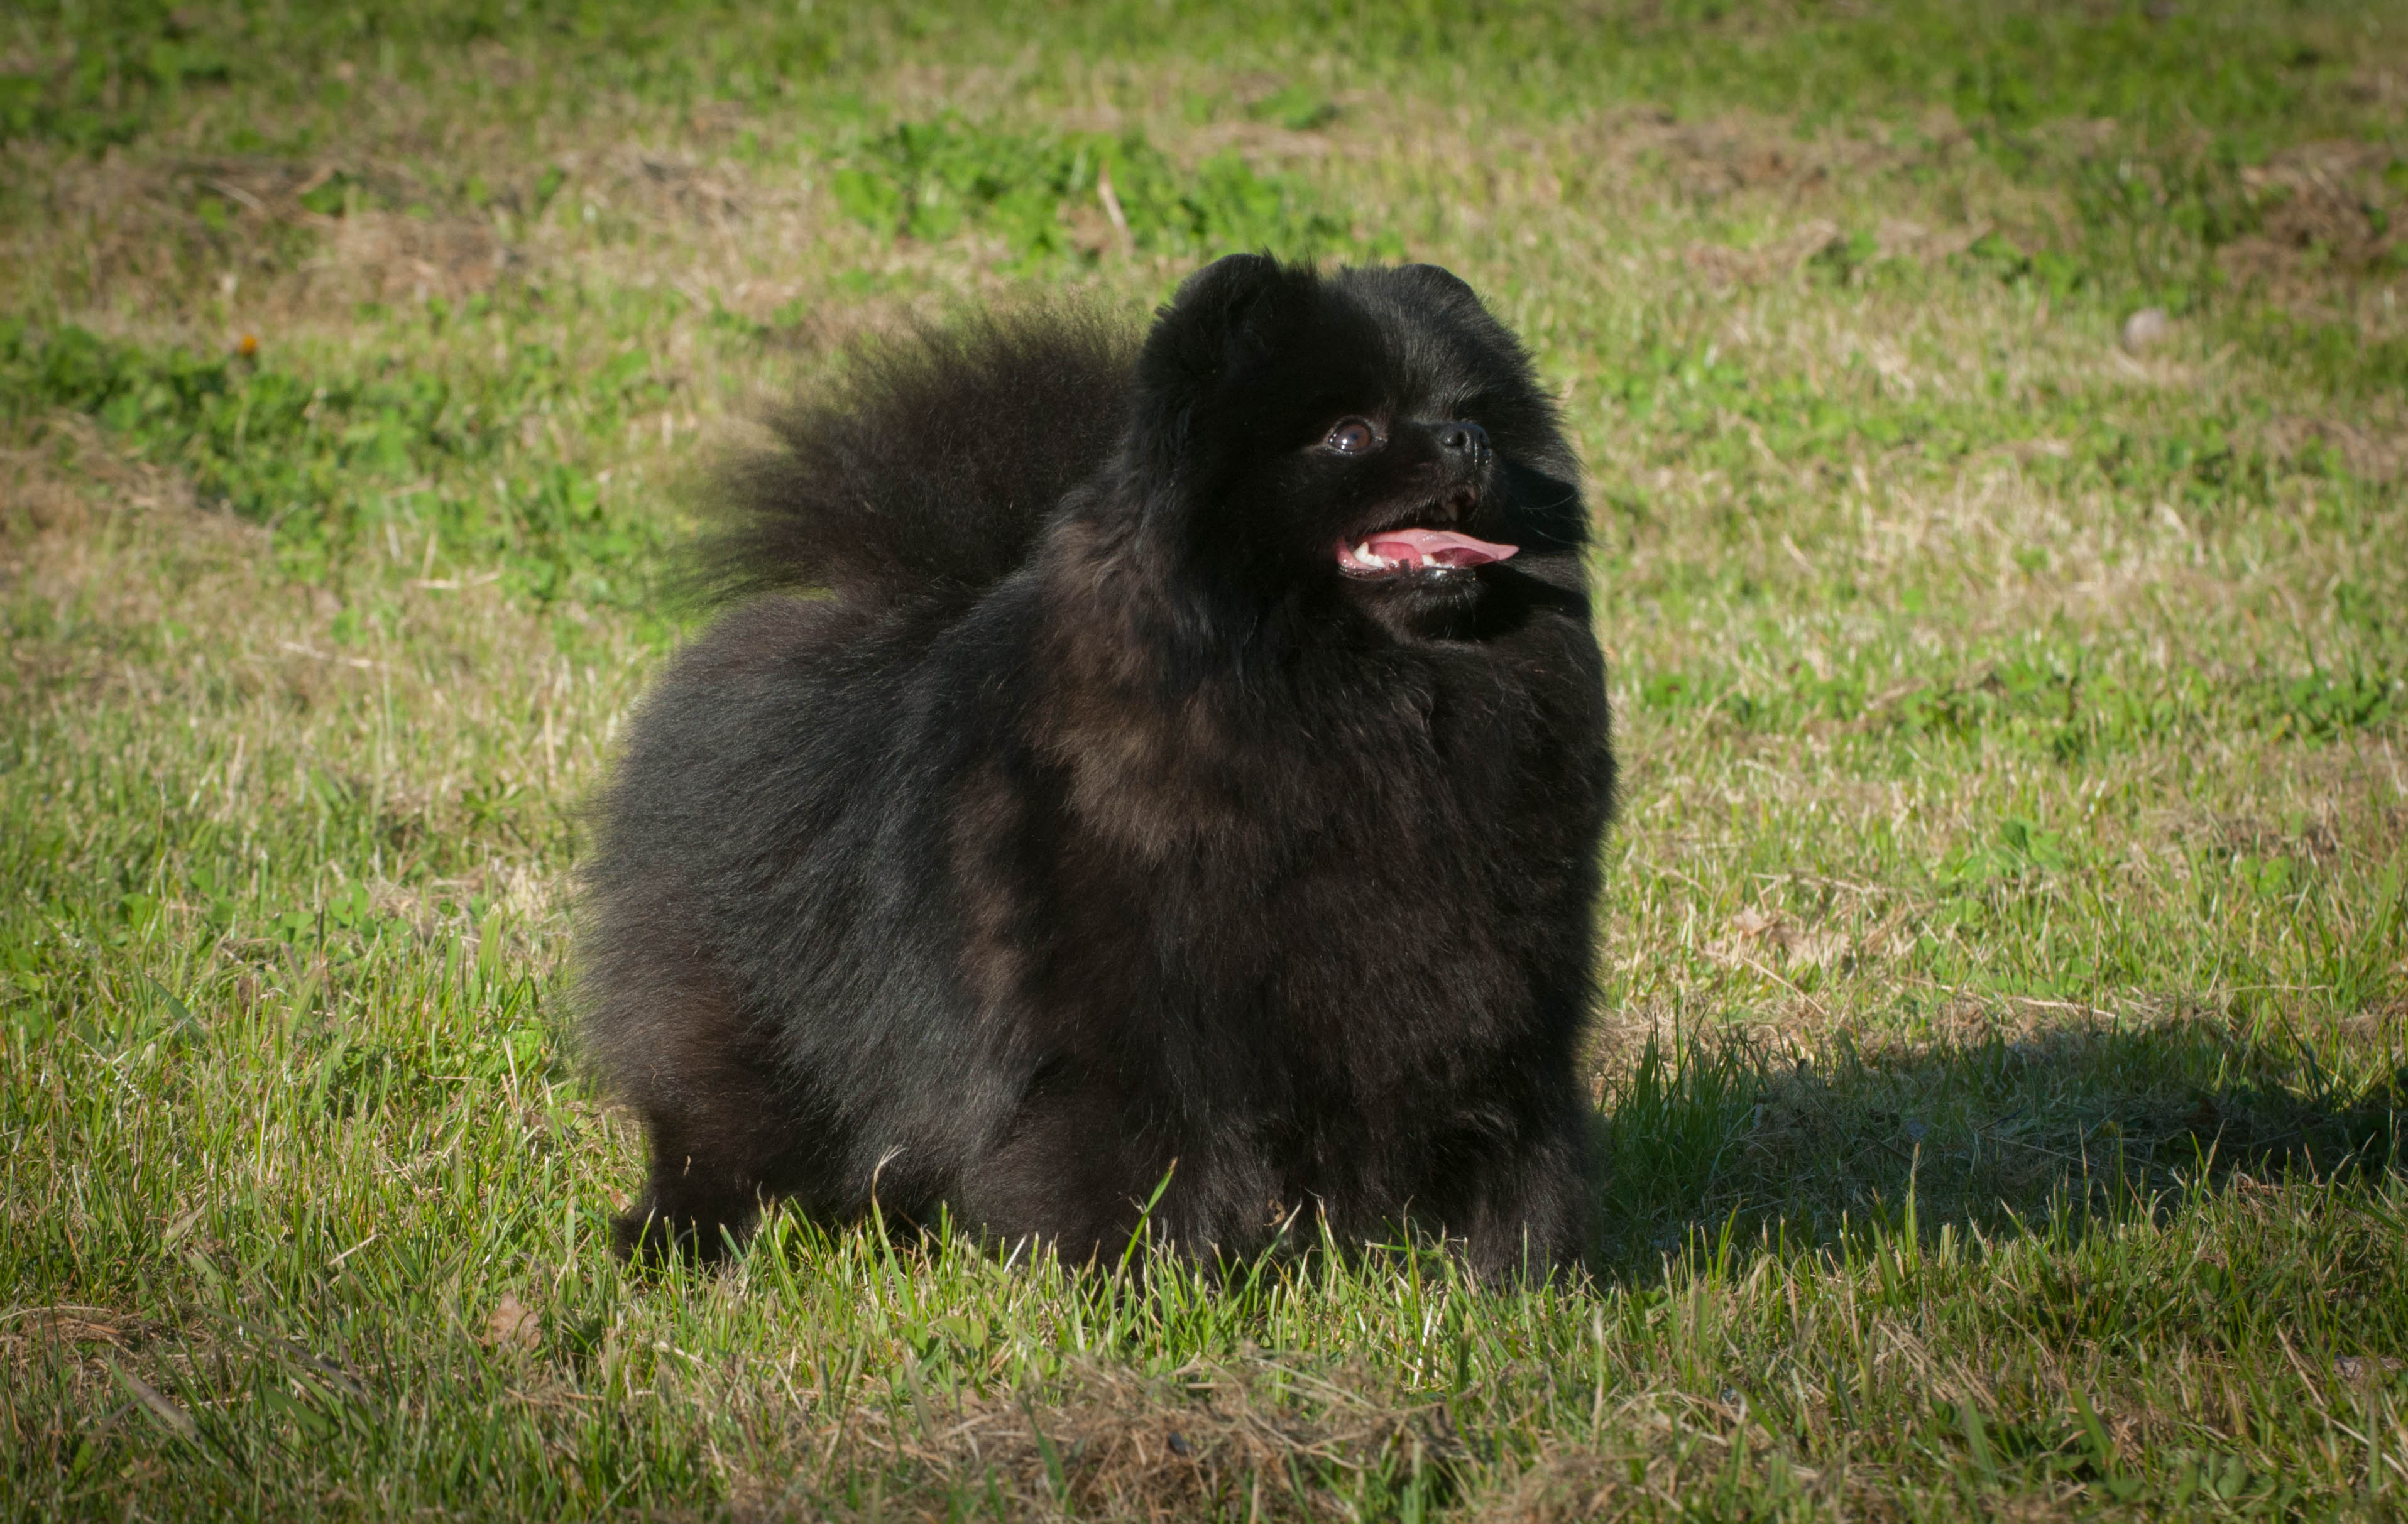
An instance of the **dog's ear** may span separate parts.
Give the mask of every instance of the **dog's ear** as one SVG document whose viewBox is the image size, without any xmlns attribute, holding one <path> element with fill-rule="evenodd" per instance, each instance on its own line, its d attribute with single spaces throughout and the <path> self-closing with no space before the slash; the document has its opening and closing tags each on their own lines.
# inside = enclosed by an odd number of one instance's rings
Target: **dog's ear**
<svg viewBox="0 0 2408 1524">
<path fill-rule="evenodd" d="M 1217 388 L 1224 379 L 1267 351 L 1285 312 L 1297 306 L 1315 283 L 1312 267 L 1287 265 L 1267 254 L 1254 253 L 1226 256 L 1191 275 L 1161 309 L 1138 362 L 1140 386 L 1157 402 L 1189 406 Z"/>
<path fill-rule="evenodd" d="M 1519 345 L 1506 327 L 1499 322 L 1472 287 L 1454 273 L 1437 264 L 1414 263 L 1374 273 L 1374 278 L 1395 297 L 1400 297 L 1425 319 L 1442 316 L 1473 331 L 1488 334 L 1509 350 L 1519 354 Z"/>
<path fill-rule="evenodd" d="M 1440 265 L 1424 263 L 1400 265 L 1396 268 L 1396 276 L 1421 288 L 1434 297 L 1452 303 L 1479 307 L 1483 306 L 1472 286 Z"/>
<path fill-rule="evenodd" d="M 1159 311 L 1136 364 L 1139 399 L 1133 443 L 1152 460 L 1161 480 L 1182 477 L 1199 433 L 1210 435 L 1219 402 L 1275 349 L 1279 335 L 1309 310 L 1319 280 L 1311 264 L 1286 264 L 1265 253 L 1229 255 L 1192 274 Z"/>
</svg>

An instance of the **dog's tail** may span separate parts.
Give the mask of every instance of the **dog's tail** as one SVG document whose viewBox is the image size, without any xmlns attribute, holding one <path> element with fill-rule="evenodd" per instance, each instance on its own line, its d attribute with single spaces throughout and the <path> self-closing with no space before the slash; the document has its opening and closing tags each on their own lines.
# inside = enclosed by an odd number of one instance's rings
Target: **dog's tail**
<svg viewBox="0 0 2408 1524">
<path fill-rule="evenodd" d="M 998 580 L 1025 560 L 1050 512 L 1068 490 L 1101 466 L 1122 430 L 1133 354 L 1129 338 L 1092 314 L 1054 310 L 910 334 L 853 348 L 835 383 L 767 419 L 773 444 L 734 459 L 715 481 L 721 526 L 702 546 L 693 582 L 708 601 L 720 602 L 779 589 L 826 588 L 841 598 L 879 601 L 925 592 L 969 594 Z"/>
</svg>

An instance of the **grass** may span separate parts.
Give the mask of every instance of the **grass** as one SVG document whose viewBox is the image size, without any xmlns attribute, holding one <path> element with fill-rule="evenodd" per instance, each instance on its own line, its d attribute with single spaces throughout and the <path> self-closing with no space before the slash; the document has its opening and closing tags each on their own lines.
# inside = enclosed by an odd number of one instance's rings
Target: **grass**
<svg viewBox="0 0 2408 1524">
<path fill-rule="evenodd" d="M 383 14 L 270 5 L 30 5 L 0 24 L 0 1504 L 24 1517 L 2402 1517 L 2408 1502 L 2408 520 L 2406 10 L 2395 4 L 1414 6 L 646 7 L 448 3 Z M 563 1041 L 567 876 L 617 723 L 690 621 L 664 598 L 692 470 L 764 398 L 828 370 L 857 334 L 1068 288 L 1138 318 L 1198 258 L 1259 242 L 1329 258 L 1427 257 L 1465 273 L 1531 341 L 1589 463 L 1599 599 L 1628 781 L 1612 840 L 1594 1080 L 1603 1192 L 1595 1284 L 1483 1292 L 1424 1246 L 1297 1246 L 1213 1287 L 1168 1265 L 1111 1278 L 780 1219 L 725 1275 L 630 1278 L 604 1252 L 604 1222 L 638 1175 L 635 1135 L 580 1084 Z"/>
</svg>

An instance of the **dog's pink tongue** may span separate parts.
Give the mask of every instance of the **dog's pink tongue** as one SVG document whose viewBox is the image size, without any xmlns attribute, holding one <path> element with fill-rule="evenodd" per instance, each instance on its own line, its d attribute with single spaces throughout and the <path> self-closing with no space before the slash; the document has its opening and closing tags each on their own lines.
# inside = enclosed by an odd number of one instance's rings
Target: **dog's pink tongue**
<svg viewBox="0 0 2408 1524">
<path fill-rule="evenodd" d="M 1367 542 L 1372 553 L 1388 561 L 1454 566 L 1470 566 L 1506 560 L 1517 553 L 1519 547 L 1482 541 L 1460 534 L 1416 528 L 1385 532 L 1370 536 Z"/>
</svg>

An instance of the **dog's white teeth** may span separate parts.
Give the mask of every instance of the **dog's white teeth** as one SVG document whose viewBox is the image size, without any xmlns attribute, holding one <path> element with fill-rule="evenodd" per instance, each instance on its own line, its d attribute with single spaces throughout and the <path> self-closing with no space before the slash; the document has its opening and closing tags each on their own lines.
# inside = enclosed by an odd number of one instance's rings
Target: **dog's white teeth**
<svg viewBox="0 0 2408 1524">
<path fill-rule="evenodd" d="M 1369 567 L 1379 567 L 1385 563 L 1372 550 L 1368 541 L 1359 543 L 1355 548 L 1354 557 L 1358 563 Z"/>
</svg>

